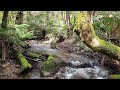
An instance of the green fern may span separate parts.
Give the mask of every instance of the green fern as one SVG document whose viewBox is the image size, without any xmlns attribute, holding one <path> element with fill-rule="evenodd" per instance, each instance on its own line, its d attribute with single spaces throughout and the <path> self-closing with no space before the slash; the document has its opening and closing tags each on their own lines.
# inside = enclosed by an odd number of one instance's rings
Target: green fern
<svg viewBox="0 0 120 90">
<path fill-rule="evenodd" d="M 30 39 L 36 37 L 34 35 L 34 31 L 29 31 L 29 25 L 25 24 L 20 24 L 22 25 L 14 25 L 15 27 L 16 32 L 15 30 L 17 36 L 21 39 L 26 39 L 24 38 L 28 39 L 26 38 Z"/>
<path fill-rule="evenodd" d="M 28 25 L 22 24 L 20 25 L 16 25 L 13 27 L 14 26 L 10 27 L 6 28 L 8 29 L 4 29 L 0 28 L 0 37 L 1 39 L 6 41 L 10 43 L 12 43 L 18 46 L 19 48 L 19 46 L 23 46 L 26 44 L 21 40 L 26 39 L 30 39 L 34 37 L 35 37 L 33 33 L 33 31 L 27 31 L 29 30 L 28 27 L 29 29 Z"/>
</svg>

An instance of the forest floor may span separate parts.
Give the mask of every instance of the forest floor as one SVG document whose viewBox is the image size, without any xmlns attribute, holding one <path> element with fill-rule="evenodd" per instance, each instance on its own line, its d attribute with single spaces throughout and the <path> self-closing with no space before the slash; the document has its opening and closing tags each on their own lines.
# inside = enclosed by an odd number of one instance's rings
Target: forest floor
<svg viewBox="0 0 120 90">
<path fill-rule="evenodd" d="M 1 61 L 0 70 L 0 79 L 17 79 L 21 70 L 19 63 L 18 63 L 13 59 L 6 59 L 6 61 L 2 62 Z"/>
<path fill-rule="evenodd" d="M 21 68 L 19 62 L 13 59 L 6 59 L 6 61 L 2 62 L 1 61 L 0 74 L 0 79 L 23 79 L 24 78 L 29 79 L 27 76 L 27 78 L 23 76 L 21 76 L 19 75 L 21 71 Z M 67 53 L 68 54 L 76 54 L 75 48 L 77 47 L 75 43 L 74 45 L 72 39 L 65 39 L 65 40 L 57 45 L 57 47 L 59 50 L 63 50 L 62 51 Z M 79 54 L 83 56 L 84 55 L 88 57 L 89 58 L 98 59 L 96 60 L 101 60 L 101 58 L 100 54 L 91 52 L 88 52 L 90 53 L 86 55 L 83 51 L 83 53 Z M 37 66 L 35 62 L 31 62 L 30 60 L 30 62 L 33 66 L 34 67 L 38 68 L 37 67 Z M 52 78 L 54 77 L 50 77 L 49 79 Z"/>
</svg>

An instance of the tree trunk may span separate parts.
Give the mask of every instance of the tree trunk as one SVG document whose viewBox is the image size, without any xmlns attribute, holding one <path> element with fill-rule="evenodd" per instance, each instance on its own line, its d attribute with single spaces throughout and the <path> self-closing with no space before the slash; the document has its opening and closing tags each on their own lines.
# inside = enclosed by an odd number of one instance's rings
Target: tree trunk
<svg viewBox="0 0 120 90">
<path fill-rule="evenodd" d="M 23 11 L 18 11 L 18 13 L 16 17 L 16 24 L 20 24 L 18 25 L 23 24 Z"/>
<path fill-rule="evenodd" d="M 76 19 L 75 33 L 76 32 L 78 33 L 81 38 L 82 41 L 90 48 L 94 51 L 99 52 L 113 58 L 117 60 L 120 60 L 120 47 L 117 46 L 112 44 L 113 43 L 107 42 L 105 41 L 96 36 L 95 31 L 94 33 L 94 29 L 91 22 L 91 14 L 90 16 L 89 12 L 85 11 L 80 12 L 77 16 Z"/>
<path fill-rule="evenodd" d="M 7 20 L 9 11 L 4 11 L 3 14 L 2 22 L 1 27 L 3 28 L 7 28 Z"/>
<path fill-rule="evenodd" d="M 7 27 L 7 20 L 9 11 L 4 11 L 3 14 L 2 22 L 1 27 L 4 31 Z M 5 43 L 4 39 L 2 39 L 2 60 L 5 61 L 6 57 L 6 41 Z"/>
<path fill-rule="evenodd" d="M 67 35 L 69 39 L 70 36 L 70 11 L 66 11 L 66 21 L 67 31 Z"/>
</svg>

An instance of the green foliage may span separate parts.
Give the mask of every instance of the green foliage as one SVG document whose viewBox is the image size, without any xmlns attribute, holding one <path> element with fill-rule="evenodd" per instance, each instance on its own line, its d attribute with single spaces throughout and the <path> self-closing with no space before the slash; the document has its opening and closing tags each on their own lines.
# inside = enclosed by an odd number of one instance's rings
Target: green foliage
<svg viewBox="0 0 120 90">
<path fill-rule="evenodd" d="M 17 14 L 18 11 L 9 11 L 8 21 L 8 25 L 11 26 L 11 25 L 15 25 L 15 22 Z"/>
<path fill-rule="evenodd" d="M 22 40 L 26 39 L 30 39 L 34 37 L 33 32 L 34 31 L 29 31 L 31 32 L 27 31 L 30 30 L 28 28 L 30 27 L 26 24 L 22 24 L 20 25 L 15 25 L 11 27 L 9 27 L 6 29 L 0 28 L 0 38 L 10 43 L 13 43 L 17 45 L 18 46 L 24 46 L 25 45 L 23 41 Z"/>
<path fill-rule="evenodd" d="M 100 37 L 104 37 L 107 38 L 108 36 L 109 35 L 105 33 L 111 33 L 111 31 L 115 28 L 120 25 L 120 12 L 108 11 L 102 11 L 100 12 L 99 12 L 97 16 L 93 16 L 93 25 L 95 29 L 96 34 Z"/>
<path fill-rule="evenodd" d="M 53 63 L 55 59 L 55 57 L 53 56 L 49 56 L 47 60 L 48 61 L 46 61 L 42 64 L 41 69 L 46 71 L 49 72 L 53 69 L 54 65 L 54 63 Z"/>
<path fill-rule="evenodd" d="M 31 30 L 36 32 L 40 32 L 44 30 L 47 31 L 48 34 L 53 34 L 50 36 L 57 37 L 61 35 L 66 35 L 66 26 L 63 19 L 61 17 L 63 16 L 58 12 L 57 14 L 55 10 L 55 12 L 51 11 L 42 11 L 40 12 L 39 13 L 39 14 L 34 16 L 32 15 L 28 15 L 27 18 L 27 22 L 26 22 L 30 27 Z"/>
<path fill-rule="evenodd" d="M 39 15 L 35 16 L 28 15 L 27 18 L 27 22 L 26 23 L 30 26 L 31 30 L 34 30 L 32 31 L 37 30 L 44 29 L 45 27 L 45 20 L 46 16 L 45 13 L 40 13 Z"/>
<path fill-rule="evenodd" d="M 33 31 L 29 31 L 29 25 L 25 24 L 20 24 L 22 25 L 13 25 L 15 26 L 15 30 L 16 34 L 18 37 L 18 38 L 23 39 L 31 39 L 35 37 L 34 34 L 34 32 Z"/>
</svg>

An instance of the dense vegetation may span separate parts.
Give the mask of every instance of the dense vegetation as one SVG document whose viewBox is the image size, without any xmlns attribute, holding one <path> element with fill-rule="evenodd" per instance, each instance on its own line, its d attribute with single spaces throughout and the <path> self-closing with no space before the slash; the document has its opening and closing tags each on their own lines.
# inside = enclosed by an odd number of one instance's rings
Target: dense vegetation
<svg viewBox="0 0 120 90">
<path fill-rule="evenodd" d="M 50 52 L 45 49 L 46 51 L 42 50 L 44 51 L 30 50 L 33 46 L 28 43 L 28 42 L 33 40 L 38 41 L 49 41 L 51 46 L 50 48 L 59 50 L 60 48 L 60 43 L 65 41 L 66 40 L 73 41 L 69 47 L 70 49 L 70 47 L 75 50 L 72 51 L 68 50 L 67 55 L 71 52 L 73 52 L 80 55 L 92 56 L 91 53 L 95 53 L 98 52 L 97 54 L 98 56 L 102 57 L 100 61 L 99 62 L 104 66 L 110 68 L 111 71 L 113 69 L 112 74 L 119 74 L 120 72 L 120 66 L 119 62 L 120 58 L 120 41 L 120 26 L 119 28 L 120 22 L 120 12 L 118 11 L 1 11 L 0 14 L 0 25 L 1 23 L 0 32 L 0 53 L 1 61 L 0 63 L 4 65 L 4 63 L 9 61 L 13 59 L 16 60 L 17 64 L 21 65 L 20 73 L 28 72 L 34 68 L 34 65 L 32 61 L 36 61 L 36 58 L 43 62 L 40 66 L 40 73 L 41 73 L 43 77 L 49 76 L 54 74 L 54 71 L 56 71 L 64 64 L 65 66 L 65 63 L 63 62 L 65 58 L 63 53 L 61 53 L 57 52 L 57 54 L 51 51 Z M 113 76 L 109 76 L 113 78 L 114 78 L 114 75 Z M 75 48 L 71 46 L 75 45 Z M 120 77 L 115 75 L 115 77 Z M 99 52 L 102 53 L 99 55 Z M 38 46 L 40 46 L 39 43 Z M 61 46 L 64 47 L 66 46 Z M 59 58 L 57 57 L 60 56 Z"/>
</svg>

